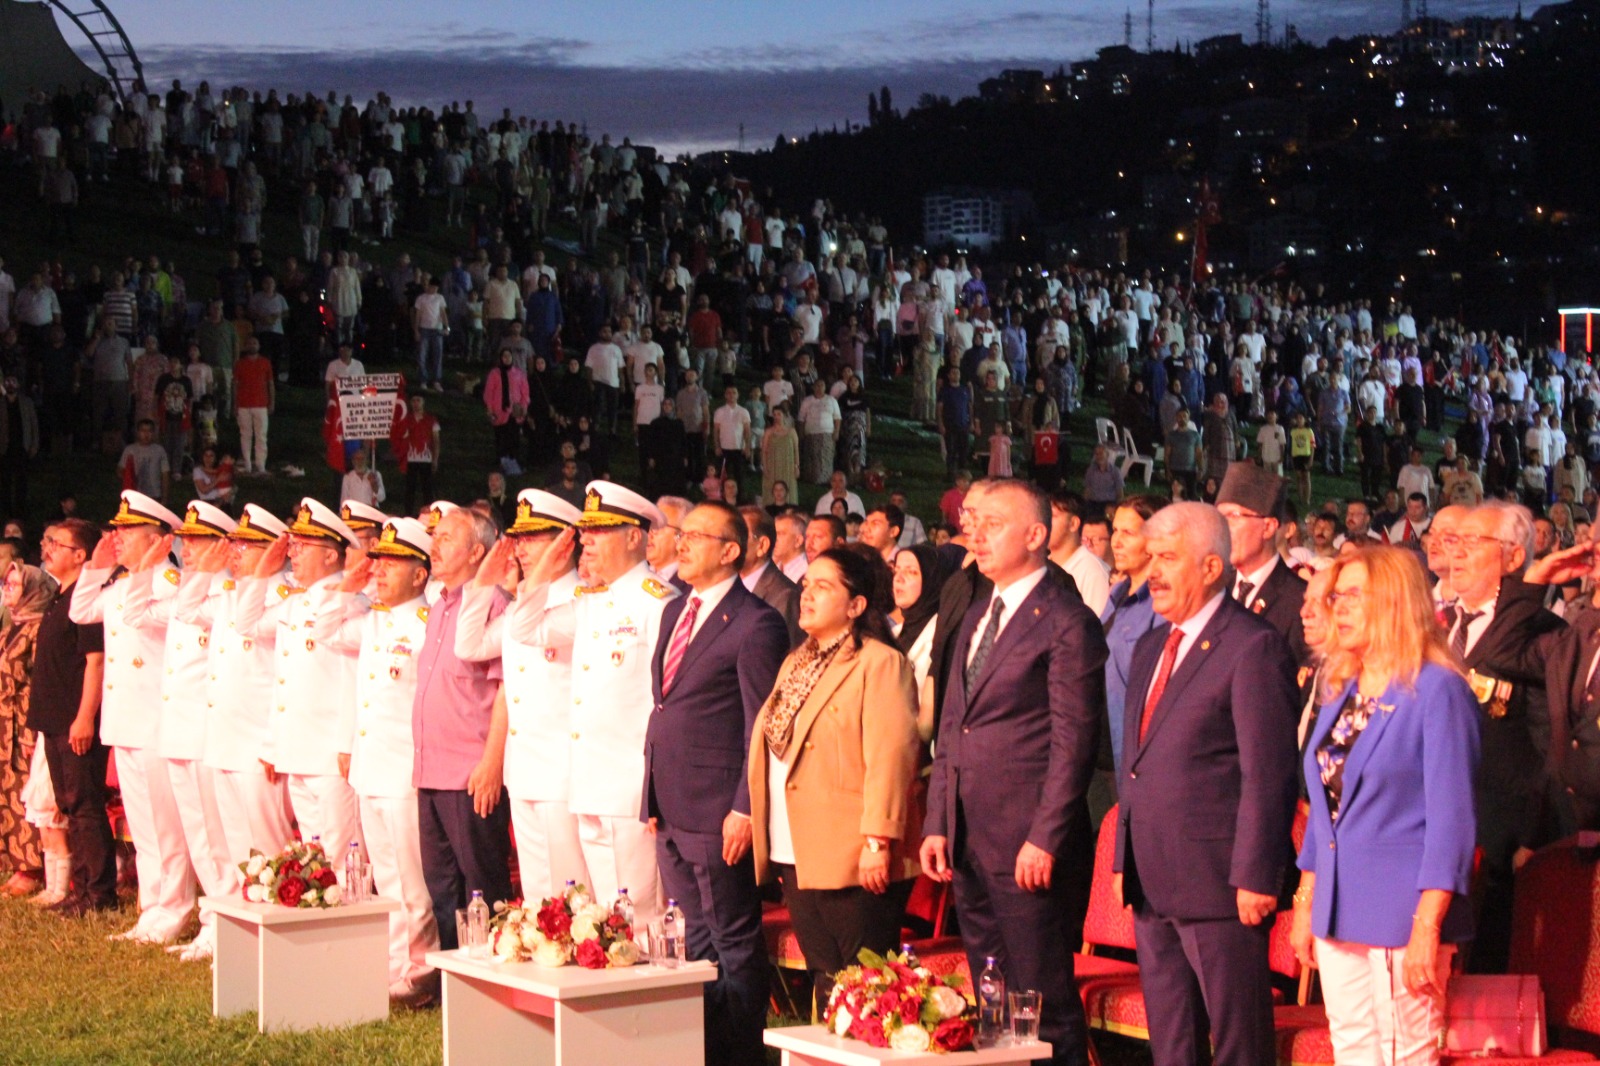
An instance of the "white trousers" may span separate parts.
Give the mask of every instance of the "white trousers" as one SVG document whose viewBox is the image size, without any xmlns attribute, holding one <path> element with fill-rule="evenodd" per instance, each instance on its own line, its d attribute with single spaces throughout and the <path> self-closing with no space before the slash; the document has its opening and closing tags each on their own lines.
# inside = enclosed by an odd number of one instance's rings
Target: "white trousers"
<svg viewBox="0 0 1600 1066">
<path fill-rule="evenodd" d="M 169 939 L 177 937 L 196 903 L 196 891 L 180 814 L 168 776 L 168 763 L 152 748 L 132 748 L 115 747 L 117 775 L 129 829 L 135 848 L 141 913 L 136 927 L 143 934 Z"/>
<path fill-rule="evenodd" d="M 647 825 L 633 818 L 586 815 L 577 815 L 577 822 L 588 887 L 593 898 L 608 903 L 617 897 L 620 888 L 627 887 L 635 908 L 636 926 L 646 926 L 664 912 L 654 838 Z"/>
<path fill-rule="evenodd" d="M 271 856 L 293 839 L 293 826 L 284 777 L 270 783 L 262 767 L 251 771 L 214 770 L 214 787 L 226 841 L 226 855 L 236 871 L 238 862 L 246 860 L 253 849 Z"/>
<path fill-rule="evenodd" d="M 347 781 L 339 775 L 308 775 L 290 774 L 288 782 L 288 791 L 302 840 L 310 842 L 313 837 L 319 837 L 321 845 L 333 866 L 340 884 L 344 883 L 344 863 L 350 842 L 362 840 L 358 801 Z"/>
<path fill-rule="evenodd" d="M 360 821 L 378 895 L 401 902 L 401 910 L 390 913 L 389 984 L 405 981 L 414 984 L 433 970 L 425 961 L 426 952 L 438 950 L 440 944 L 431 899 L 424 876 L 420 846 L 418 801 L 415 789 L 400 797 L 359 797 Z"/>
<path fill-rule="evenodd" d="M 240 466 L 242 471 L 264 471 L 267 463 L 268 408 L 240 407 L 236 413 L 240 436 L 241 459 Z"/>
<path fill-rule="evenodd" d="M 240 872 L 227 859 L 226 836 L 214 789 L 214 771 L 197 760 L 169 760 L 167 764 L 167 772 L 179 814 L 190 862 L 206 895 L 221 898 L 237 896 L 240 888 Z M 202 925 L 208 926 L 214 923 L 213 914 L 202 911 Z"/>
<path fill-rule="evenodd" d="M 1444 1025 L 1443 1002 L 1406 990 L 1403 973 L 1404 949 L 1377 948 L 1354 943 L 1318 938 L 1315 942 L 1315 954 L 1325 1001 L 1334 1061 L 1339 1066 L 1436 1066 L 1441 1061 L 1437 1038 Z M 1447 981 L 1455 946 L 1442 944 L 1437 957 L 1441 984 Z"/>
<path fill-rule="evenodd" d="M 536 901 L 553 896 L 569 880 L 582 880 L 590 884 L 577 822 L 564 801 L 515 800 L 511 801 L 510 812 L 518 859 L 522 895 L 525 900 Z"/>
</svg>

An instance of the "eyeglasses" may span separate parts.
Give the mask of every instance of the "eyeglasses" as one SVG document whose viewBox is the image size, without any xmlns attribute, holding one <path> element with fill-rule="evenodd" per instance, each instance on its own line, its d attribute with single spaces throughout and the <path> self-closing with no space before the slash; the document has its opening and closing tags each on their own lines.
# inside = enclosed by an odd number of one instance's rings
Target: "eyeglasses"
<svg viewBox="0 0 1600 1066">
<path fill-rule="evenodd" d="M 698 531 L 688 531 L 677 534 L 680 541 L 694 543 L 704 541 L 724 543 L 732 542 L 731 538 Z"/>
<path fill-rule="evenodd" d="M 1364 601 L 1364 591 L 1359 585 L 1344 590 L 1331 593 L 1326 596 L 1325 601 L 1330 610 L 1337 610 L 1342 604 L 1353 608 Z"/>
<path fill-rule="evenodd" d="M 40 543 L 41 549 L 46 549 L 53 548 L 65 551 L 77 550 L 78 546 L 74 543 L 70 541 L 56 539 L 48 536 L 41 538 Z"/>
<path fill-rule="evenodd" d="M 1487 544 L 1494 543 L 1504 546 L 1513 543 L 1503 538 L 1483 535 L 1446 533 L 1438 535 L 1437 540 L 1438 544 L 1446 549 L 1463 548 L 1470 552 L 1476 550 Z"/>
</svg>

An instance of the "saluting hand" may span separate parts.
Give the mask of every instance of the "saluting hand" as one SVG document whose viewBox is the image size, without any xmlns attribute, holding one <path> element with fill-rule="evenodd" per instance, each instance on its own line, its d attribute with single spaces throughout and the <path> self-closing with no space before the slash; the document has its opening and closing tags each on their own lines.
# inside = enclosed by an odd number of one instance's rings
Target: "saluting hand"
<svg viewBox="0 0 1600 1066">
<path fill-rule="evenodd" d="M 97 542 L 90 558 L 89 567 L 93 569 L 113 569 L 117 563 L 116 534 L 109 534 L 101 537 Z"/>
<path fill-rule="evenodd" d="M 474 587 L 487 588 L 504 585 L 509 577 L 514 571 L 516 564 L 514 553 L 515 547 L 513 539 L 508 537 L 500 537 L 485 555 L 478 568 L 474 580 Z"/>
<path fill-rule="evenodd" d="M 288 557 L 290 541 L 288 533 L 279 536 L 262 554 L 257 561 L 254 576 L 258 578 L 270 578 L 277 575 L 282 569 Z"/>
<path fill-rule="evenodd" d="M 165 534 L 151 543 L 136 564 L 134 568 L 135 572 L 143 573 L 154 569 L 168 558 L 174 541 L 174 536 L 170 534 Z"/>
</svg>

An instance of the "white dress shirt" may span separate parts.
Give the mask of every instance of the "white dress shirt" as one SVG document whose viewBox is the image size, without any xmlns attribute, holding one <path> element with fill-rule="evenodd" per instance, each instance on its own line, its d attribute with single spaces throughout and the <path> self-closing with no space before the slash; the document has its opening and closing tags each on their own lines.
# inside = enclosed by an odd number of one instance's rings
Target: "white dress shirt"
<svg viewBox="0 0 1600 1066">
<path fill-rule="evenodd" d="M 687 600 L 684 611 L 679 617 L 674 627 L 673 637 L 668 639 L 667 648 L 671 648 L 672 642 L 683 625 L 684 619 L 690 608 L 690 602 L 696 599 L 700 600 L 688 638 L 691 642 L 701 629 L 707 619 L 731 589 L 738 575 L 734 575 L 702 592 L 692 589 L 686 594 Z"/>
<path fill-rule="evenodd" d="M 1000 601 L 1004 606 L 996 636 L 996 642 L 1013 619 L 1026 599 L 1044 578 L 1047 572 L 1047 566 L 1041 566 L 1008 586 L 1002 591 L 996 591 L 992 597 L 988 608 L 975 630 L 971 644 L 967 652 L 966 663 L 970 667 L 982 638 L 982 634 L 988 625 L 996 601 Z"/>
<path fill-rule="evenodd" d="M 1176 627 L 1183 633 L 1173 662 L 1171 674 L 1175 674 L 1188 653 L 1221 606 L 1226 593 L 1219 591 L 1195 614 Z M 1148 703 L 1150 690 L 1154 688 L 1155 680 L 1159 673 L 1159 664 L 1156 673 L 1152 675 L 1151 683 L 1141 703 L 1141 707 Z"/>
</svg>

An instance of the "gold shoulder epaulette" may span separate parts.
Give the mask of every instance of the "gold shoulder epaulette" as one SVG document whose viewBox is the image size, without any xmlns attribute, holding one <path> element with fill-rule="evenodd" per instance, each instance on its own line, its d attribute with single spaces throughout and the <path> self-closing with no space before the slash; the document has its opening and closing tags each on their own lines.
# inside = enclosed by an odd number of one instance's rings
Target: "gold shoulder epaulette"
<svg viewBox="0 0 1600 1066">
<path fill-rule="evenodd" d="M 602 593 L 609 590 L 607 583 L 593 586 L 579 586 L 574 591 L 574 596 L 581 596 Z"/>
<path fill-rule="evenodd" d="M 164 573 L 165 579 L 174 586 L 178 585 L 180 581 L 180 572 L 173 568 L 167 568 Z"/>
<path fill-rule="evenodd" d="M 654 578 L 645 578 L 642 584 L 643 589 L 649 594 L 658 599 L 664 599 L 672 594 L 672 587 Z"/>
<path fill-rule="evenodd" d="M 233 591 L 236 586 L 236 582 L 231 578 L 223 580 L 222 587 L 224 591 Z"/>
<path fill-rule="evenodd" d="M 429 618 L 429 609 L 426 605 L 417 609 L 417 616 L 422 622 L 427 623 Z"/>
</svg>

